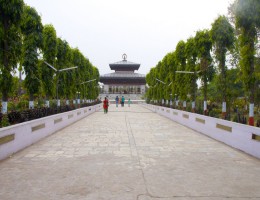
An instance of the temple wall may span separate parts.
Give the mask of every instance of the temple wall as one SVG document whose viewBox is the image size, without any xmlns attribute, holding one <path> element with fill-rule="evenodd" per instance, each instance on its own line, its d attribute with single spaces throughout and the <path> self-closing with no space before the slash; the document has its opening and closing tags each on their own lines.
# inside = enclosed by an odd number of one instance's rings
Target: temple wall
<svg viewBox="0 0 260 200">
<path fill-rule="evenodd" d="M 118 94 L 144 94 L 145 92 L 145 85 L 134 85 L 128 84 L 120 85 L 113 84 L 109 85 L 104 85 L 103 89 L 102 89 L 101 93 L 113 94 L 117 93 Z"/>
</svg>

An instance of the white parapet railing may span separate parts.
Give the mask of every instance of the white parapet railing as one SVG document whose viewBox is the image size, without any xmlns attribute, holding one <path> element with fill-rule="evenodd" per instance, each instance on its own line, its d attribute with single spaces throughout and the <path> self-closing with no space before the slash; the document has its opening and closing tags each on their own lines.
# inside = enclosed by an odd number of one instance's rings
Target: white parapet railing
<svg viewBox="0 0 260 200">
<path fill-rule="evenodd" d="M 203 134 L 222 142 L 232 147 L 240 150 L 244 152 L 260 159 L 260 128 L 246 125 L 220 119 L 183 111 L 149 104 L 141 104 L 145 107 L 150 110 L 170 119 L 176 122 L 192 129 Z"/>
<path fill-rule="evenodd" d="M 50 135 L 56 132 L 89 115 L 103 108 L 101 103 L 96 105 L 82 108 L 71 111 L 53 115 L 34 120 L 15 125 L 3 128 L 0 128 L 0 161 L 23 149 Z"/>
</svg>

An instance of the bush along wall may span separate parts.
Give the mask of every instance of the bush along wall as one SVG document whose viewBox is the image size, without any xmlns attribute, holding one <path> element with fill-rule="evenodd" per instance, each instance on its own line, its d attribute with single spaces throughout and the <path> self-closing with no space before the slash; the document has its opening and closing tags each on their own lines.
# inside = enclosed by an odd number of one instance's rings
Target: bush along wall
<svg viewBox="0 0 260 200">
<path fill-rule="evenodd" d="M 24 122 L 33 120 L 52 115 L 69 111 L 74 110 L 80 107 L 86 107 L 95 105 L 101 103 L 100 101 L 96 101 L 91 103 L 86 103 L 78 105 L 73 105 L 75 104 L 62 106 L 57 107 L 53 107 L 49 108 L 45 107 L 40 108 L 30 109 L 19 111 L 12 111 L 6 114 L 4 114 L 0 113 L 0 127 L 4 127 Z"/>
</svg>

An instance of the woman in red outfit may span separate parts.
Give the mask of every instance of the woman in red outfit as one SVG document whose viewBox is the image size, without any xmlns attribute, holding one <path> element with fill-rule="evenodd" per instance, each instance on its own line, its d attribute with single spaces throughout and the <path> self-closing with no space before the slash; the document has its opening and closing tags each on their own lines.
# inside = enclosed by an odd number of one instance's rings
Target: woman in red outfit
<svg viewBox="0 0 260 200">
<path fill-rule="evenodd" d="M 107 98 L 105 96 L 105 98 L 103 102 L 104 113 L 106 114 L 108 111 L 108 105 L 109 103 Z"/>
</svg>

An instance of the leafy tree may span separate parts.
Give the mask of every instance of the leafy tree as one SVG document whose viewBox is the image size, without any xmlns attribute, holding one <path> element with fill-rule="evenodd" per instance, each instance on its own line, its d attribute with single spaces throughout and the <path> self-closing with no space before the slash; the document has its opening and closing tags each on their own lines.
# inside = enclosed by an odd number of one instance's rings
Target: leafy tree
<svg viewBox="0 0 260 200">
<path fill-rule="evenodd" d="M 227 69 L 226 73 L 228 78 L 226 83 L 227 83 L 228 86 L 226 90 L 227 105 L 229 105 L 227 111 L 227 113 L 230 113 L 230 108 L 233 106 L 233 109 L 235 106 L 231 104 L 239 97 L 245 96 L 244 95 L 244 91 L 243 89 L 241 80 L 238 79 L 240 71 L 238 68 L 230 68 L 232 69 Z M 209 99 L 211 102 L 220 103 L 222 100 L 222 94 L 217 91 L 222 91 L 222 86 L 219 82 L 221 74 L 218 74 L 214 76 L 213 80 L 209 83 L 208 88 L 208 93 Z"/>
<path fill-rule="evenodd" d="M 188 93 L 191 94 L 192 106 L 192 111 L 195 112 L 196 108 L 195 102 L 196 100 L 197 82 L 198 77 L 196 71 L 197 52 L 196 46 L 195 45 L 195 41 L 193 37 L 192 37 L 187 40 L 185 48 L 185 53 L 187 60 L 186 70 L 190 72 L 194 72 L 194 74 L 187 74 L 187 80 L 186 84 Z"/>
<path fill-rule="evenodd" d="M 178 64 L 176 57 L 176 52 L 173 52 L 169 54 L 168 62 L 170 67 L 169 68 L 169 74 L 171 83 L 170 87 L 171 95 L 172 93 L 171 98 L 172 98 L 176 96 L 177 96 L 178 92 L 178 83 L 176 79 L 176 73 L 178 65 L 177 62 Z"/>
<path fill-rule="evenodd" d="M 168 64 L 168 60 L 167 62 L 169 55 L 170 54 L 167 54 L 160 63 L 160 69 L 158 77 L 160 77 L 159 79 L 165 83 L 158 82 L 159 86 L 162 87 L 161 93 L 162 99 L 169 99 L 169 94 L 170 92 L 168 88 L 169 82 L 170 82 L 169 71 L 170 66 Z"/>
<path fill-rule="evenodd" d="M 97 99 L 97 98 L 99 94 L 99 88 L 96 83 L 97 83 L 98 80 L 99 82 L 100 77 L 98 69 L 96 67 L 92 66 L 92 64 L 90 63 L 88 64 L 91 64 L 91 65 L 93 69 L 93 79 L 96 79 L 95 84 L 96 86 L 92 89 L 94 90 L 93 93 L 93 98 L 96 99 Z"/>
<path fill-rule="evenodd" d="M 56 65 L 57 63 L 57 68 L 60 69 L 65 68 L 72 67 L 72 51 L 67 41 L 63 40 L 60 38 L 58 38 L 57 41 L 57 60 Z M 69 100 L 72 94 L 71 93 L 72 88 L 75 83 L 73 82 L 72 78 L 72 74 L 76 73 L 74 71 L 74 70 L 70 71 L 65 71 L 62 73 L 60 73 L 58 79 L 59 77 L 58 85 L 55 87 L 58 87 L 59 96 L 66 99 L 66 104 L 69 104 Z"/>
<path fill-rule="evenodd" d="M 26 75 L 25 80 L 25 87 L 26 87 L 29 94 L 30 108 L 34 108 L 33 99 L 34 101 L 34 94 L 36 94 L 39 90 L 40 85 L 38 63 L 38 49 L 42 47 L 42 36 L 43 26 L 41 22 L 41 17 L 40 17 L 35 9 L 28 6 L 24 6 L 23 20 L 22 23 L 21 27 L 23 35 L 23 62 L 25 74 Z"/>
<path fill-rule="evenodd" d="M 152 83 L 153 85 L 152 76 L 152 69 L 153 69 L 155 68 L 151 68 L 149 72 L 149 73 L 146 74 L 146 79 L 145 77 L 146 81 L 147 86 L 148 84 L 148 89 L 146 93 L 146 96 L 148 100 L 149 102 L 149 100 L 153 100 L 153 88 L 151 87 L 153 87 Z"/>
<path fill-rule="evenodd" d="M 257 57 L 256 66 L 256 71 L 255 69 L 256 77 L 256 85 L 255 87 L 259 89 L 256 89 L 255 95 L 255 99 L 259 101 L 256 101 L 256 105 L 258 106 L 258 112 L 260 109 L 260 57 Z"/>
<path fill-rule="evenodd" d="M 156 88 L 157 84 L 155 77 L 156 77 L 156 68 L 154 67 L 152 68 L 151 68 L 149 73 L 146 76 L 146 82 L 149 86 L 148 92 L 149 94 L 149 98 L 153 99 L 151 100 L 156 100 L 157 98 L 156 92 L 157 92 Z"/>
<path fill-rule="evenodd" d="M 51 25 L 45 25 L 43 29 L 43 57 L 44 61 L 45 61 L 53 66 L 55 66 L 57 53 L 57 41 L 56 32 L 55 28 Z M 53 86 L 54 81 L 53 77 L 54 73 L 54 70 L 49 67 L 44 63 L 42 63 L 41 66 L 41 78 L 43 82 L 44 92 L 45 90 L 46 96 L 46 103 L 48 107 L 49 105 L 49 99 L 50 97 L 53 93 Z"/>
<path fill-rule="evenodd" d="M 166 82 L 165 89 L 165 98 L 169 100 L 172 100 L 172 93 L 173 77 L 173 73 L 176 71 L 173 71 L 173 68 L 171 60 L 172 58 L 172 53 L 168 53 L 165 57 L 164 59 L 164 63 L 166 72 L 165 77 L 166 75 L 165 80 L 165 84 Z"/>
<path fill-rule="evenodd" d="M 237 0 L 232 4 L 231 9 L 235 20 L 235 24 L 239 34 L 240 55 L 240 59 L 239 64 L 241 68 L 242 72 L 242 78 L 244 86 L 247 91 L 249 95 L 250 108 L 249 111 L 249 125 L 254 125 L 254 101 L 256 81 L 255 66 L 256 56 L 255 58 L 257 39 L 258 41 L 257 33 L 259 33 L 260 23 L 260 0 Z"/>
<path fill-rule="evenodd" d="M 176 57 L 177 70 L 180 71 L 185 71 L 186 69 L 186 56 L 185 51 L 186 45 L 184 41 L 182 40 L 180 41 L 179 41 L 176 47 L 175 53 Z M 187 89 L 186 84 L 187 86 L 187 75 L 185 74 L 178 74 L 180 73 L 176 74 L 176 78 L 178 90 L 180 95 L 180 97 L 183 101 L 183 109 L 186 110 Z"/>
<path fill-rule="evenodd" d="M 0 78 L 0 89 L 2 93 L 2 102 L 3 106 L 2 109 L 2 113 L 7 113 L 7 108 L 8 94 L 10 91 L 12 83 L 12 78 L 11 71 L 15 69 L 20 58 L 21 41 L 20 26 L 21 19 L 23 10 L 23 0 L 11 0 L 13 1 L 5 0 L 0 0 L 0 12 L 1 10 L 0 19 L 0 43 L 1 47 L 0 54 L 0 71 L 1 69 Z"/>
<path fill-rule="evenodd" d="M 209 31 L 207 30 L 203 30 L 201 31 L 197 31 L 195 38 L 195 44 L 197 49 L 198 57 L 200 61 L 200 73 L 202 80 L 203 91 L 204 101 L 204 114 L 207 114 L 207 85 L 208 83 L 213 77 L 214 72 L 213 67 L 211 64 L 212 60 L 211 54 L 210 54 L 212 47 L 212 43 L 210 37 Z"/>
<path fill-rule="evenodd" d="M 234 30 L 228 20 L 225 16 L 219 16 L 214 22 L 212 25 L 212 28 L 210 32 L 214 48 L 215 55 L 218 62 L 218 66 L 220 73 L 219 79 L 218 83 L 220 84 L 220 90 L 222 94 L 222 117 L 225 118 L 226 116 L 226 105 L 227 99 L 226 95 L 227 91 L 227 76 L 226 72 L 227 70 L 226 61 L 226 57 L 227 51 L 233 48 L 234 42 Z"/>
<path fill-rule="evenodd" d="M 79 93 L 81 90 L 82 85 L 80 84 L 82 83 L 84 79 L 83 80 L 84 72 L 84 57 L 81 52 L 80 52 L 78 48 L 76 48 L 72 50 L 73 59 L 72 61 L 73 65 L 78 66 L 78 68 L 75 72 L 75 73 L 73 72 L 74 87 L 72 89 L 72 94 L 74 94 L 77 99 L 76 95 L 78 91 Z"/>
<path fill-rule="evenodd" d="M 18 97 L 19 95 L 19 78 L 15 76 L 14 75 L 12 82 L 13 80 L 13 83 L 11 87 L 10 96 L 14 97 Z"/>
</svg>

